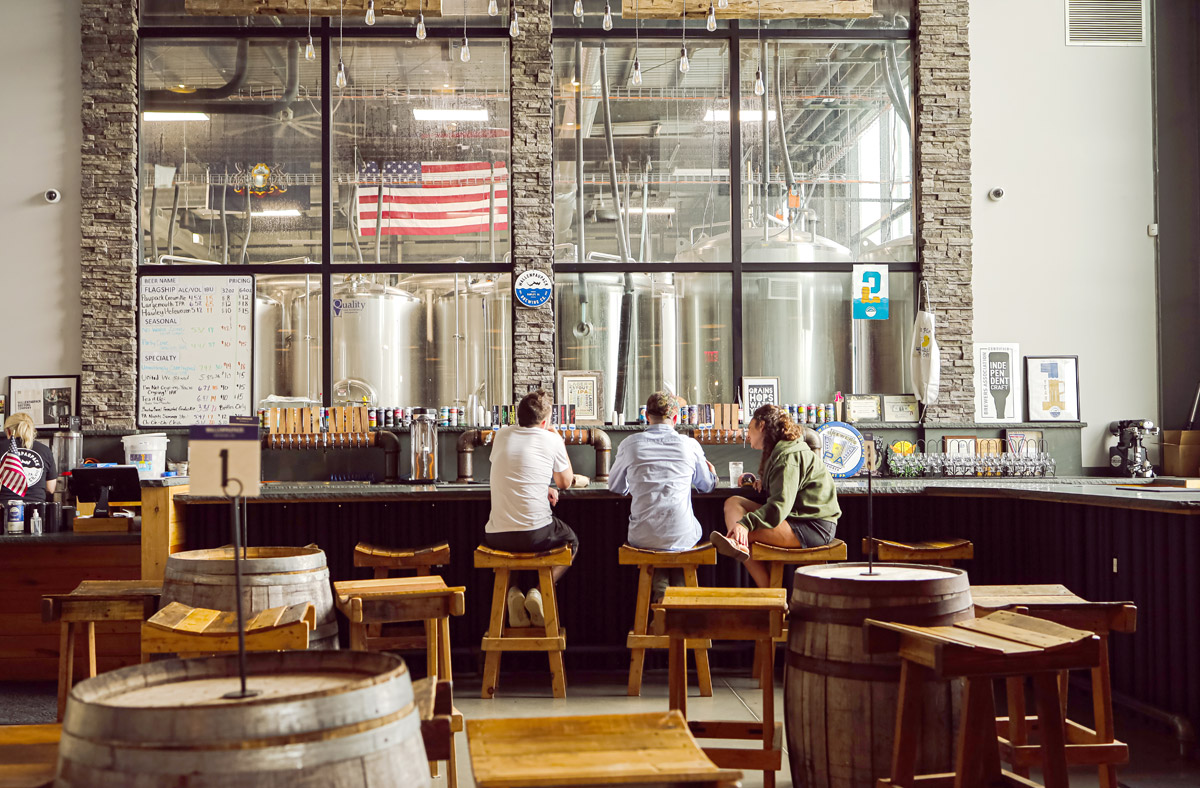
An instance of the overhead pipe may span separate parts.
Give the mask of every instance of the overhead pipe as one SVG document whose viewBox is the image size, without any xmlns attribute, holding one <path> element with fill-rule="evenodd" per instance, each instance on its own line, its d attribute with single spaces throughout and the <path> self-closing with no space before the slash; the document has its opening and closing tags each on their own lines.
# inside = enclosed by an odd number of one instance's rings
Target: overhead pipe
<svg viewBox="0 0 1200 788">
<path fill-rule="evenodd" d="M 884 49 L 885 74 L 884 86 L 898 118 L 904 124 L 911 137 L 911 115 L 901 76 L 898 55 L 895 42 L 890 42 Z"/>
<path fill-rule="evenodd" d="M 188 93 L 182 93 L 161 89 L 143 91 L 143 100 L 147 109 L 170 106 L 189 105 L 199 101 L 218 100 L 228 98 L 241 90 L 246 82 L 247 72 L 249 39 L 238 40 L 233 75 L 225 85 L 215 88 L 197 88 Z"/>
<path fill-rule="evenodd" d="M 229 264 L 229 238 L 227 208 L 228 180 L 226 167 L 225 176 L 222 180 L 221 200 L 220 205 L 221 226 L 223 243 L 223 251 L 222 258 L 223 264 Z"/>
<path fill-rule="evenodd" d="M 575 69 L 577 85 L 575 108 L 576 112 L 575 133 L 575 165 L 577 240 L 576 262 L 583 262 L 586 258 L 586 233 L 584 216 L 586 210 L 584 188 L 583 113 L 583 43 L 578 39 L 575 43 Z M 573 333 L 580 338 L 591 335 L 592 326 L 587 319 L 587 307 L 588 301 L 584 271 L 580 270 L 577 275 L 578 281 L 576 289 L 580 308 L 580 321 L 574 328 Z"/>
<path fill-rule="evenodd" d="M 157 188 L 152 186 L 151 190 L 150 210 L 149 214 L 148 227 L 152 256 L 152 260 L 157 260 L 159 256 L 155 232 L 156 216 Z"/>
<path fill-rule="evenodd" d="M 761 208 L 763 215 L 763 238 L 764 244 L 770 240 L 770 230 L 768 218 L 770 210 L 769 188 L 770 174 L 769 131 L 769 100 L 765 90 L 761 98 L 762 160 L 762 201 Z M 759 61 L 763 79 L 767 81 L 770 77 L 767 72 L 766 43 L 759 40 Z"/>
<path fill-rule="evenodd" d="M 173 196 L 170 220 L 168 225 L 167 244 L 167 256 L 174 256 L 174 237 L 177 220 L 180 187 L 177 182 L 173 188 Z"/>
<path fill-rule="evenodd" d="M 592 445 L 595 453 L 595 469 L 594 480 L 603 483 L 608 481 L 611 456 L 611 439 L 602 429 L 572 429 L 561 432 L 566 445 Z M 465 484 L 473 482 L 473 453 L 477 447 L 491 445 L 495 434 L 494 430 L 472 429 L 461 434 L 456 442 L 458 474 L 455 483 Z"/>
<path fill-rule="evenodd" d="M 167 91 L 170 96 L 182 95 L 182 100 L 177 101 L 173 99 L 165 102 L 160 99 L 148 99 L 143 106 L 146 110 L 168 108 L 174 111 L 188 111 L 201 112 L 212 115 L 258 115 L 273 116 L 290 109 L 299 97 L 299 44 L 294 41 L 288 42 L 287 63 L 284 90 L 279 99 L 271 102 L 255 101 L 196 100 L 193 94 L 174 94 Z"/>
<path fill-rule="evenodd" d="M 250 185 L 249 176 L 248 174 L 246 179 L 245 202 L 245 209 L 244 211 L 246 223 L 245 232 L 240 259 L 240 263 L 244 265 L 248 263 L 248 246 L 252 230 L 252 214 L 250 198 Z"/>
</svg>

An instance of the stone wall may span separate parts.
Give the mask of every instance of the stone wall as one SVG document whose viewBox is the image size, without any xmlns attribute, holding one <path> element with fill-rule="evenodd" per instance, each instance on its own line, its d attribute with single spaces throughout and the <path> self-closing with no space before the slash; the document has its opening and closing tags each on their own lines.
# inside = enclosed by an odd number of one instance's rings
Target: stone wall
<svg viewBox="0 0 1200 788">
<path fill-rule="evenodd" d="M 81 408 L 84 425 L 91 428 L 133 428 L 135 424 L 137 348 L 136 344 L 137 170 L 137 48 L 138 12 L 136 0 L 81 0 L 82 59 L 81 241 L 81 341 L 82 351 Z"/>
<path fill-rule="evenodd" d="M 516 0 L 521 28 L 521 35 L 511 41 L 511 156 L 510 209 L 512 216 L 514 279 L 527 269 L 541 270 L 552 278 L 554 236 L 552 179 L 553 171 L 552 20 L 549 0 Z M 555 378 L 554 338 L 555 334 L 554 298 L 538 309 L 525 308 L 514 302 L 513 335 L 513 372 L 514 402 L 532 388 L 543 387 L 553 390 Z"/>
<path fill-rule="evenodd" d="M 917 223 L 923 279 L 930 285 L 931 303 L 937 322 L 936 334 L 942 357 L 940 397 L 927 413 L 929 422 L 974 422 L 972 258 L 971 254 L 970 61 L 968 38 L 968 0 L 917 0 L 915 67 L 916 91 L 916 121 Z"/>
</svg>

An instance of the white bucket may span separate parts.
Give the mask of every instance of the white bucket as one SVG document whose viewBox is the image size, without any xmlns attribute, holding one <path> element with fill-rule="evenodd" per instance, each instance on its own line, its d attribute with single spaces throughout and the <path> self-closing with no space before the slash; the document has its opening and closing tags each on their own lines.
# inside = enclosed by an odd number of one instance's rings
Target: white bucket
<svg viewBox="0 0 1200 788">
<path fill-rule="evenodd" d="M 136 466 L 140 479 L 155 479 L 160 478 L 165 470 L 168 439 L 165 433 L 151 433 L 126 436 L 122 438 L 126 454 L 126 464 Z"/>
</svg>

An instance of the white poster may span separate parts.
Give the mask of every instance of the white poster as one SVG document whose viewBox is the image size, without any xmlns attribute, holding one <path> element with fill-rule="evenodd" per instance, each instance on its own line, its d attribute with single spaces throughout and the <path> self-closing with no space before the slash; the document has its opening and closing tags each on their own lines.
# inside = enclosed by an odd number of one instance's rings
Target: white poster
<svg viewBox="0 0 1200 788">
<path fill-rule="evenodd" d="M 1022 392 L 1019 349 L 1017 344 L 974 343 L 974 353 L 975 422 L 1019 422 L 1022 418 Z"/>
</svg>

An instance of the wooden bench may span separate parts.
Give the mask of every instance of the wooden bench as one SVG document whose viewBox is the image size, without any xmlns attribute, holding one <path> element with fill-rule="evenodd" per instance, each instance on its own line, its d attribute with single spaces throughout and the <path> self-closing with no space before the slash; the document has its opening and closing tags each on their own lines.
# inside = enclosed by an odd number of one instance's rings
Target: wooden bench
<svg viewBox="0 0 1200 788">
<path fill-rule="evenodd" d="M 1099 663 L 1099 638 L 1092 633 L 1011 612 L 998 612 L 986 617 L 961 621 L 951 626 L 923 627 L 868 619 L 865 625 L 867 653 L 900 653 L 902 664 L 890 779 L 878 779 L 877 788 L 928 786 L 932 788 L 1038 785 L 1014 773 L 1002 770 L 996 731 L 993 679 L 1014 676 L 1032 676 L 1041 731 L 1041 764 L 1046 788 L 1068 788 L 1064 719 L 1057 679 L 1060 670 L 1094 667 Z M 966 678 L 958 737 L 956 771 L 950 774 L 914 775 L 921 734 L 922 686 L 929 679 L 961 678 Z"/>
<path fill-rule="evenodd" d="M 350 620 L 350 649 L 364 651 L 381 651 L 425 648 L 427 657 L 427 676 L 448 680 L 452 678 L 449 621 L 449 616 L 461 616 L 465 611 L 465 587 L 447 587 L 442 577 L 425 575 L 405 578 L 388 578 L 334 582 L 335 605 Z M 373 636 L 371 631 L 381 631 L 385 624 L 420 622 L 424 631 L 406 634 Z"/>
<path fill-rule="evenodd" d="M 55 777 L 57 767 L 58 747 L 61 736 L 61 724 L 39 724 L 35 725 L 10 725 L 0 726 L 0 788 L 40 788 L 51 785 Z"/>
<path fill-rule="evenodd" d="M 763 770 L 764 788 L 774 788 L 776 771 L 781 768 L 783 724 L 775 721 L 774 702 L 774 651 L 771 640 L 779 636 L 787 606 L 786 590 L 780 589 L 693 588 L 667 588 L 662 603 L 655 605 L 655 633 L 669 636 L 669 709 L 679 711 L 686 719 L 686 640 L 697 639 L 755 641 L 759 646 L 760 672 L 763 697 L 762 722 L 726 721 L 689 721 L 689 729 L 696 738 L 762 740 L 762 749 L 704 748 L 705 753 L 717 766 Z"/>
<path fill-rule="evenodd" d="M 427 757 L 431 765 L 441 761 L 447 761 L 448 788 L 457 787 L 457 764 L 454 740 L 454 734 L 464 730 L 464 717 L 453 705 L 451 681 L 426 678 L 413 682 L 413 691 L 421 722 L 422 735 Z"/>
<path fill-rule="evenodd" d="M 880 562 L 903 563 L 915 563 L 951 567 L 956 560 L 969 560 L 974 558 L 973 543 L 968 540 L 958 538 L 900 542 L 877 538 L 871 539 L 863 537 L 862 548 L 865 557 L 874 554 Z"/>
<path fill-rule="evenodd" d="M 481 649 L 486 653 L 481 698 L 493 699 L 497 687 L 501 656 L 504 651 L 543 651 L 547 653 L 552 677 L 552 691 L 555 698 L 565 698 L 566 684 L 563 657 L 566 633 L 559 625 L 558 609 L 552 570 L 556 566 L 569 566 L 574 558 L 569 547 L 565 546 L 543 553 L 511 553 L 480 546 L 475 550 L 474 563 L 475 568 L 492 568 L 495 574 L 492 603 L 487 634 L 482 638 Z M 543 604 L 545 627 L 504 627 L 506 596 L 512 571 L 537 571 Z"/>
<path fill-rule="evenodd" d="M 628 696 L 640 696 L 646 648 L 664 649 L 670 644 L 666 636 L 648 634 L 653 577 L 656 569 L 668 570 L 681 569 L 687 587 L 698 587 L 696 567 L 700 565 L 716 565 L 717 555 L 714 545 L 709 544 L 683 551 L 664 551 L 636 548 L 626 544 L 618 550 L 618 564 L 637 566 L 639 576 L 634 625 L 627 637 L 627 647 L 632 651 L 628 683 Z M 701 696 L 712 697 L 712 686 L 708 652 L 712 642 L 705 640 L 687 642 L 687 648 L 693 649 L 696 663 L 697 679 Z"/>
<path fill-rule="evenodd" d="M 57 720 L 62 721 L 68 696 L 74 680 L 74 650 L 78 627 L 83 626 L 86 630 L 88 657 L 88 678 L 97 676 L 96 640 L 95 623 L 100 622 L 129 621 L 144 622 L 156 612 L 162 590 L 161 585 L 138 580 L 113 580 L 109 581 L 83 581 L 71 593 L 46 595 L 42 599 L 42 617 L 44 622 L 61 621 L 59 664 Z"/>
<path fill-rule="evenodd" d="M 466 727 L 472 770 L 478 788 L 555 788 L 567 786 L 705 786 L 709 788 L 731 788 L 740 784 L 741 772 L 718 768 L 699 747 L 680 711 L 635 714 L 534 718 L 468 720 Z"/>
<path fill-rule="evenodd" d="M 1098 767 L 1099 787 L 1118 788 L 1116 765 L 1128 762 L 1128 745 L 1115 739 L 1108 647 L 1109 633 L 1133 633 L 1136 629 L 1137 608 L 1129 601 L 1092 602 L 1077 596 L 1063 585 L 1027 585 L 1022 586 L 972 586 L 971 591 L 977 615 L 985 615 L 1003 609 L 1015 610 L 1070 627 L 1095 632 L 1100 640 L 1100 662 L 1091 672 L 1091 688 L 1095 730 L 1070 719 L 1066 720 L 1066 758 L 1068 765 L 1094 765 Z M 1025 716 L 1025 683 L 1023 679 L 1008 679 L 1006 688 L 1010 714 L 996 719 L 1002 760 L 1011 764 L 1015 773 L 1027 777 L 1030 767 L 1040 765 L 1040 750 L 1029 742 L 1029 735 L 1036 732 L 1037 717 Z M 1060 691 L 1065 705 L 1068 673 L 1060 673 Z"/>
<path fill-rule="evenodd" d="M 238 650 L 237 616 L 235 612 L 192 607 L 178 602 L 172 602 L 142 624 L 142 650 L 144 654 L 174 653 L 183 658 Z M 309 635 L 315 626 L 315 607 L 310 603 L 299 603 L 265 610 L 248 618 L 245 623 L 245 647 L 247 651 L 303 650 L 308 648 Z"/>
</svg>

